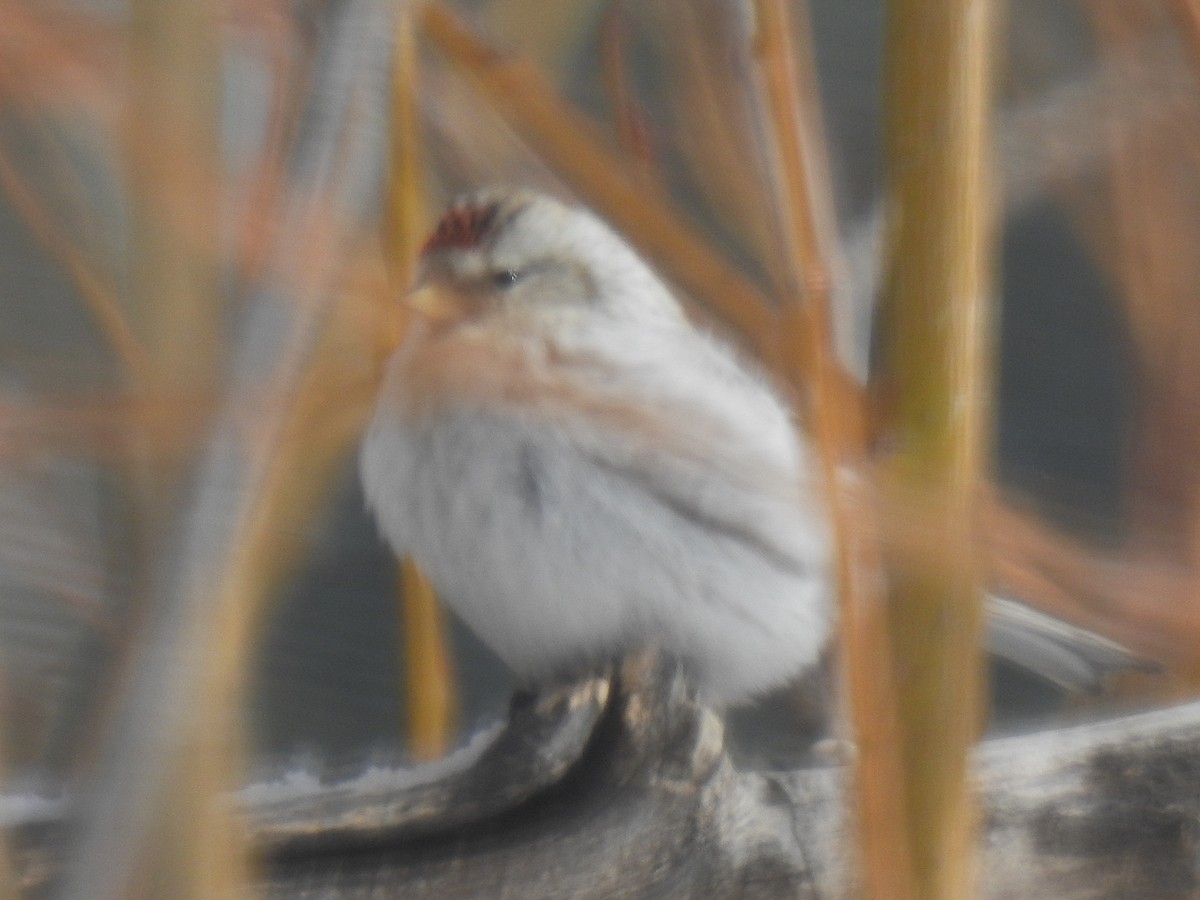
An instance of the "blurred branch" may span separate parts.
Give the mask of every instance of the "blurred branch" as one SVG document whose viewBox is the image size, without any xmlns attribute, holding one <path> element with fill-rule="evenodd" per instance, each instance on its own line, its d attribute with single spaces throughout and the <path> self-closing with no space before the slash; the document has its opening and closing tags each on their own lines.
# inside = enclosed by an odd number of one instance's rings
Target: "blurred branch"
<svg viewBox="0 0 1200 900">
<path fill-rule="evenodd" d="M 408 890 L 429 898 L 516 896 L 581 898 L 686 896 L 764 898 L 845 898 L 859 896 L 851 877 L 854 861 L 844 837 L 844 770 L 834 767 L 768 773 L 737 772 L 722 753 L 720 730 L 678 695 L 663 699 L 636 682 L 610 703 L 612 730 L 597 729 L 580 761 L 583 777 L 559 782 L 560 802 L 520 806 L 496 828 L 426 830 L 421 841 L 406 840 L 383 823 L 404 804 L 405 788 L 380 789 L 374 798 L 359 796 L 357 808 L 383 827 L 363 833 L 300 831 L 304 808 L 319 812 L 325 799 L 344 804 L 347 786 L 322 789 L 289 805 L 295 837 L 289 846 L 276 845 L 265 881 L 272 897 L 290 898 L 301 885 L 340 900 Z M 973 754 L 972 774 L 985 815 L 980 869 L 987 896 L 1093 900 L 1098 897 L 1187 897 L 1198 887 L 1191 836 L 1200 824 L 1200 796 L 1194 776 L 1194 754 L 1200 742 L 1200 705 L 1192 705 L 1092 725 L 984 742 Z M 449 822 L 456 806 L 444 793 L 441 813 Z M 504 771 L 492 771 L 497 784 L 507 783 Z M 413 789 L 429 798 L 436 786 Z"/>
<path fill-rule="evenodd" d="M 606 0 L 558 0 L 551 4 L 538 0 L 490 0 L 482 6 L 480 14 L 486 32 L 494 36 L 499 44 L 512 47 L 515 52 L 532 60 L 543 70 L 559 81 L 565 81 L 571 75 L 571 67 L 585 50 L 598 9 Z"/>
<path fill-rule="evenodd" d="M 1076 181 L 1090 188 L 1095 182 L 1086 179 L 1104 169 L 1111 149 L 1111 122 L 1118 121 L 1146 136 L 1161 135 L 1179 127 L 1182 108 L 1194 102 L 1196 87 L 1195 74 L 1185 65 L 1176 42 L 1157 36 L 1142 38 L 1137 66 L 1122 65 L 1110 58 L 1036 96 L 1000 110 L 996 120 L 997 161 L 1001 168 L 1002 200 L 1006 217 L 1029 209 L 1049 195 L 1063 194 L 1062 187 Z M 846 277 L 834 285 L 835 327 L 839 356 L 861 381 L 866 378 L 872 326 L 879 292 L 885 210 L 879 203 L 850 227 L 845 243 Z M 1086 223 L 1105 222 L 1112 213 L 1092 207 Z M 1095 192 L 1068 194 L 1074 202 L 1095 202 Z M 1101 250 L 1096 259 L 1106 265 L 1110 251 Z"/>
<path fill-rule="evenodd" d="M 215 382 L 223 306 L 217 259 L 220 150 L 221 3 L 217 0 L 134 0 L 129 9 L 129 116 L 121 132 L 131 204 L 131 319 L 147 359 L 138 392 L 205 392 Z M 241 773 L 240 720 L 235 711 L 216 705 L 211 692 L 203 692 L 187 707 L 175 753 L 164 776 L 174 784 L 173 791 L 160 791 L 147 811 L 157 836 L 143 845 L 135 864 L 121 871 L 112 867 L 83 890 L 102 900 L 127 893 L 134 884 L 162 884 L 182 900 L 242 894 L 248 875 L 248 861 L 237 828 L 219 794 Z M 143 533 L 152 535 L 166 524 L 174 489 L 171 468 L 151 463 L 138 471 Z M 224 635 L 199 628 L 183 637 L 196 655 L 219 667 Z M 78 888 L 68 888 L 67 896 L 82 896 Z M 124 647 L 127 661 L 134 647 Z"/>
<path fill-rule="evenodd" d="M 394 57 L 391 97 L 390 147 L 384 237 L 390 274 L 387 296 L 389 303 L 409 289 L 421 243 L 429 226 L 424 191 L 423 145 L 418 110 L 419 87 L 419 52 L 415 38 L 413 16 L 410 4 L 402 4 L 396 14 L 397 41 Z M 430 760 L 444 755 L 449 746 L 457 704 L 444 623 L 433 587 L 410 557 L 401 561 L 401 617 L 405 646 L 407 704 L 411 752 L 416 760 Z"/>
<path fill-rule="evenodd" d="M 670 162 L 670 172 L 661 173 L 676 194 L 681 190 L 709 211 L 722 236 L 721 245 L 728 259 L 746 254 L 766 273 L 776 277 L 787 264 L 780 262 L 781 240 L 778 217 L 768 214 L 776 202 L 768 162 L 771 152 L 764 137 L 764 122 L 755 84 L 754 9 L 752 3 L 731 3 L 726 0 L 657 0 L 653 3 L 625 3 L 624 13 L 641 36 L 637 54 L 629 60 L 640 83 L 646 81 L 646 50 L 654 54 L 652 71 L 663 70 L 642 87 L 655 114 L 651 136 L 657 140 L 664 163 Z"/>
<path fill-rule="evenodd" d="M 0 56 L 5 68 L 5 94 L 10 96 L 19 91 L 23 103 L 34 104 L 43 111 L 61 111 L 65 108 L 110 125 L 117 121 L 122 111 L 122 97 L 115 87 L 116 66 L 105 66 L 125 44 L 123 31 L 116 27 L 59 7 L 52 13 L 42 4 L 30 4 L 21 0 L 0 0 L 0 18 L 5 27 L 0 30 Z"/>
<path fill-rule="evenodd" d="M 631 60 L 629 50 L 630 28 L 624 0 L 608 0 L 600 28 L 601 60 L 601 77 L 620 145 L 636 171 L 636 175 L 651 191 L 660 189 L 651 131 L 646 120 L 644 111 L 638 101 L 630 72 Z"/>
<path fill-rule="evenodd" d="M 417 567 L 410 557 L 401 562 L 401 598 L 405 656 L 405 677 L 411 755 L 415 761 L 428 761 L 443 756 L 450 748 L 457 708 L 457 696 L 446 636 L 445 622 L 432 584 Z"/>
<path fill-rule="evenodd" d="M 990 428 L 988 383 L 991 360 L 988 352 L 992 211 L 989 183 L 992 56 L 996 46 L 992 4 L 971 0 L 892 0 L 888 7 L 885 144 L 888 226 L 885 261 L 882 377 L 879 383 L 882 441 L 888 451 L 881 464 L 879 485 L 888 587 L 891 643 L 899 706 L 906 829 L 918 898 L 959 900 L 976 895 L 975 838 L 978 824 L 968 785 L 967 757 L 982 722 L 980 641 L 983 621 L 975 502 L 983 476 Z"/>
<path fill-rule="evenodd" d="M 218 288 L 216 259 L 218 192 L 212 188 L 219 183 L 220 74 L 219 21 L 222 11 L 219 2 L 136 0 L 131 9 L 131 118 L 124 136 L 128 178 L 133 199 L 133 320 L 149 356 L 150 370 L 142 389 L 203 388 L 213 380 L 222 304 Z"/>
<path fill-rule="evenodd" d="M 209 721 L 212 731 L 200 735 L 210 766 L 192 782 L 208 810 L 221 810 L 218 782 L 226 789 L 240 750 L 244 681 L 259 622 L 290 545 L 279 536 L 295 533 L 338 456 L 368 408 L 366 393 L 337 397 L 342 414 L 321 422 L 327 439 L 314 445 L 312 404 L 334 386 L 320 359 L 327 349 L 343 349 L 327 340 L 328 300 L 344 264 L 347 244 L 375 173 L 382 141 L 377 118 L 363 114 L 362 100 L 381 97 L 391 34 L 377 4 L 367 0 L 341 4 L 323 37 L 306 114 L 291 158 L 289 188 L 267 274 L 249 299 L 231 356 L 226 388 L 184 509 L 156 575 L 156 605 L 95 784 L 78 854 L 63 896 L 103 900 L 120 894 L 148 841 L 154 811 L 170 798 L 179 802 L 175 762 L 197 722 Z M 211 868 L 219 857 L 197 860 L 204 869 L 195 881 L 229 877 Z M 236 825 L 214 839 L 237 840 Z M 198 842 L 197 853 L 211 852 L 216 842 Z M 211 191 L 211 182 L 193 181 Z M 200 896 L 231 896 L 221 891 Z"/>
<path fill-rule="evenodd" d="M 0 153 L 0 187 L 37 240 L 63 268 L 133 383 L 145 386 L 150 376 L 150 356 L 121 307 L 114 286 L 105 282 L 94 265 L 51 212 L 55 201 L 70 208 L 71 223 L 89 239 L 113 230 L 111 222 L 99 222 L 93 211 L 85 209 L 88 193 L 81 173 L 65 153 L 54 126 L 63 121 L 60 98 L 86 83 L 87 94 L 81 98 L 80 109 L 94 116 L 100 110 L 103 123 L 111 124 L 119 107 L 114 77 L 84 51 L 111 56 L 123 44 L 118 29 L 86 24 L 61 9 L 52 18 L 26 4 L 1 3 L 0 10 L 6 24 L 3 35 L 15 46 L 0 43 L 0 95 L 9 109 L 21 116 L 24 126 L 38 137 L 37 168 L 44 170 L 41 186 L 26 176 L 10 151 Z M 53 185 L 54 195 L 46 195 L 47 185 Z M 59 97 L 58 105 L 45 95 Z"/>
<path fill-rule="evenodd" d="M 1192 309 L 1200 268 L 1192 236 L 1200 226 L 1200 154 L 1200 110 L 1192 67 L 1190 93 L 1175 100 L 1172 127 L 1153 131 L 1124 117 L 1107 116 L 1104 121 L 1111 198 L 1100 221 L 1098 257 L 1120 287 L 1134 344 L 1139 406 L 1135 443 L 1127 460 L 1132 544 L 1154 543 L 1156 550 L 1200 567 L 1200 469 L 1196 452 L 1200 445 L 1200 325 Z M 1154 3 L 1092 0 L 1086 5 L 1094 23 L 1102 57 L 1132 80 L 1142 78 L 1141 71 L 1159 62 L 1146 54 L 1146 36 L 1172 27 L 1178 19 Z M 1192 673 L 1200 680 L 1199 663 Z"/>
<path fill-rule="evenodd" d="M 110 286 L 103 283 L 76 248 L 59 234 L 35 193 L 8 158 L 0 153 L 0 187 L 35 237 L 65 269 L 102 332 L 135 383 L 146 384 L 149 378 L 149 359 L 145 349 L 135 335 Z"/>
<path fill-rule="evenodd" d="M 1062 620 L 1111 638 L 1152 659 L 1182 670 L 1194 665 L 1200 640 L 1200 614 L 1194 571 L 1172 560 L 1133 552 L 1090 549 L 1076 540 L 1052 528 L 1014 501 L 993 499 L 986 505 L 982 532 L 987 538 L 991 584 Z"/>
<path fill-rule="evenodd" d="M 419 116 L 419 52 L 414 29 L 413 12 L 409 4 L 402 4 L 396 12 L 396 40 L 390 96 L 389 160 L 384 221 L 386 253 L 391 275 L 391 291 L 396 294 L 409 289 L 421 243 L 430 225 L 424 190 L 424 151 Z"/>
<path fill-rule="evenodd" d="M 877 534 L 853 514 L 854 499 L 847 495 L 852 472 L 865 464 L 867 453 L 850 398 L 837 392 L 845 380 L 832 349 L 829 254 L 836 245 L 836 229 L 832 220 L 831 180 L 817 148 L 822 142 L 810 44 L 800 59 L 791 38 L 795 30 L 786 0 L 759 0 L 755 5 L 758 30 L 754 38 L 774 145 L 774 171 L 788 270 L 779 276 L 787 303 L 781 364 L 794 388 L 808 390 L 835 540 L 839 625 L 854 736 L 860 750 L 856 763 L 856 822 L 866 897 L 895 900 L 917 896 L 909 852 L 905 842 L 899 759 L 895 751 L 900 741 L 889 672 L 890 658 Z"/>
<path fill-rule="evenodd" d="M 770 303 L 754 285 L 649 192 L 628 171 L 626 162 L 605 146 L 593 125 L 560 99 L 542 75 L 528 62 L 506 59 L 480 40 L 456 15 L 436 3 L 424 5 L 418 18 L 424 33 L 520 135 L 587 202 L 631 240 L 677 284 L 712 313 L 725 319 L 752 342 L 762 342 L 775 332 Z"/>
<path fill-rule="evenodd" d="M 259 24 L 254 33 L 265 45 L 264 57 L 270 74 L 271 96 L 267 113 L 263 148 L 247 184 L 245 209 L 240 211 L 241 228 L 234 247 L 239 275 L 247 283 L 253 283 L 268 274 L 265 270 L 271 260 L 275 227 L 278 223 L 286 200 L 288 152 L 303 112 L 302 106 L 314 76 L 311 43 L 301 39 L 299 26 L 294 18 L 269 4 L 257 5 L 247 10 L 240 0 L 238 11 L 252 18 L 246 25 Z M 266 20 L 255 24 L 255 16 Z"/>
<path fill-rule="evenodd" d="M 638 663 L 612 681 L 597 679 L 515 704 L 504 727 L 487 731 L 446 761 L 409 770 L 375 771 L 361 778 L 325 786 L 300 771 L 277 783 L 251 785 L 238 798 L 252 824 L 251 841 L 262 852 L 261 892 L 280 900 L 315 894 L 333 900 L 416 895 L 434 900 L 480 897 L 578 898 L 643 897 L 844 898 L 858 896 L 844 826 L 845 772 L 837 765 L 766 773 L 736 770 L 726 754 L 719 719 L 696 703 L 674 671 Z M 973 754 L 972 772 L 984 810 L 981 869 L 988 896 L 1093 900 L 1098 897 L 1185 897 L 1198 888 L 1193 837 L 1200 825 L 1200 791 L 1194 770 L 1200 742 L 1200 703 L 1078 727 L 983 742 Z M 61 849 L 55 806 L 32 798 L 0 798 L 33 814 L 15 815 L 18 872 L 32 889 L 43 890 L 57 873 Z"/>
</svg>

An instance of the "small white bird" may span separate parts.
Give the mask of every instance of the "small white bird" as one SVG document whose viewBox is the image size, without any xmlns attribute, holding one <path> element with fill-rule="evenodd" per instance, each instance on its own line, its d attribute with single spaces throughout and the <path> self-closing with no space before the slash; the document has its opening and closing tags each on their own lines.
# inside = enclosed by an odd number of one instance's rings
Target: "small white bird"
<svg viewBox="0 0 1200 900">
<path fill-rule="evenodd" d="M 692 325 L 661 280 L 614 232 L 589 212 L 529 193 L 489 190 L 460 199 L 444 217 L 422 251 L 417 287 L 407 299 L 422 315 L 390 362 L 360 460 L 365 493 L 385 535 L 398 554 L 411 554 L 449 605 L 519 676 L 532 681 L 580 672 L 648 643 L 682 660 L 707 701 L 734 704 L 783 684 L 816 662 L 832 628 L 829 546 L 821 506 L 802 443 L 784 404 L 726 345 Z"/>
</svg>

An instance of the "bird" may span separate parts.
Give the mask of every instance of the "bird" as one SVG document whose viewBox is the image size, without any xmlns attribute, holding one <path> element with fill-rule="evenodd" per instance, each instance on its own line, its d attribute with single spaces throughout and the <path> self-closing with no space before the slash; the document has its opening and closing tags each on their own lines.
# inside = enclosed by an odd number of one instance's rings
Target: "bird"
<svg viewBox="0 0 1200 900">
<path fill-rule="evenodd" d="M 586 208 L 520 189 L 488 188 L 462 196 L 447 209 L 421 250 L 407 303 L 417 316 L 388 363 L 359 455 L 363 491 L 384 537 L 398 555 L 409 555 L 429 578 L 439 596 L 524 683 L 535 685 L 592 671 L 643 647 L 654 647 L 680 665 L 700 697 L 715 706 L 739 705 L 790 682 L 817 664 L 833 630 L 831 544 L 821 491 L 808 448 L 781 393 L 731 343 L 694 323 L 664 281 L 616 232 Z"/>
<path fill-rule="evenodd" d="M 661 278 L 614 230 L 586 208 L 520 189 L 488 188 L 462 196 L 445 212 L 420 251 L 414 287 L 404 297 L 416 320 L 387 363 L 375 409 L 360 450 L 360 474 L 367 502 L 393 551 L 413 558 L 456 614 L 530 687 L 589 673 L 644 647 L 656 647 L 681 664 L 702 699 L 717 707 L 740 706 L 799 679 L 822 661 L 834 627 L 832 547 L 826 508 L 812 453 L 784 400 L 765 375 L 731 343 L 696 325 Z M 1108 671 L 1146 666 L 1122 646 L 1004 597 L 989 596 L 986 640 L 993 653 L 1066 692 L 1098 691 Z"/>
</svg>

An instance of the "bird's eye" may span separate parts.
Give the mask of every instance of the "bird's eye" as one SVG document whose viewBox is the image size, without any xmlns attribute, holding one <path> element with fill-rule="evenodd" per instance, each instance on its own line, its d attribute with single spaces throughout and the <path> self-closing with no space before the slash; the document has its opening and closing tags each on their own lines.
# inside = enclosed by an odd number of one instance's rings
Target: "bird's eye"
<svg viewBox="0 0 1200 900">
<path fill-rule="evenodd" d="M 521 280 L 522 274 L 516 270 L 508 269 L 498 271 L 492 274 L 491 278 L 491 282 L 494 287 L 502 290 L 510 288 L 517 284 Z"/>
</svg>

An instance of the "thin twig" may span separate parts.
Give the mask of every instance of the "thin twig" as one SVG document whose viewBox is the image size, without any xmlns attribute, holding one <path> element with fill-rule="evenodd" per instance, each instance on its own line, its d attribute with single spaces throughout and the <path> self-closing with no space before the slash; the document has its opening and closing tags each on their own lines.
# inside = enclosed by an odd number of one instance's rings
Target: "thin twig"
<svg viewBox="0 0 1200 900">
<path fill-rule="evenodd" d="M 397 13 L 397 37 L 391 94 L 390 162 L 388 174 L 385 232 L 386 255 L 390 266 L 388 300 L 408 290 L 419 248 L 428 224 L 423 182 L 422 138 L 419 119 L 419 58 L 410 4 L 403 3 Z M 401 562 L 401 616 L 405 644 L 406 690 L 411 753 L 417 761 L 442 757 L 448 751 L 458 704 L 442 614 L 433 587 L 410 557 Z"/>
<path fill-rule="evenodd" d="M 866 897 L 894 900 L 916 896 L 903 828 L 903 808 L 896 788 L 901 784 L 897 753 L 896 701 L 890 690 L 888 637 L 885 629 L 880 558 L 875 529 L 864 526 L 848 493 L 854 469 L 862 473 L 866 457 L 861 431 L 837 387 L 845 381 L 832 350 L 828 248 L 834 241 L 831 225 L 818 214 L 818 192 L 829 192 L 830 179 L 816 158 L 815 91 L 808 91 L 809 107 L 802 113 L 801 84 L 812 87 L 816 79 L 809 65 L 802 78 L 792 38 L 794 29 L 786 0 L 757 0 L 757 58 L 775 143 L 776 177 L 790 270 L 784 277 L 787 298 L 783 364 L 795 385 L 807 383 L 811 400 L 811 419 L 817 439 L 835 540 L 841 640 L 855 737 L 859 752 L 856 771 L 857 821 Z"/>
<path fill-rule="evenodd" d="M 355 98 L 385 96 L 381 79 L 391 41 L 375 3 L 353 1 L 339 6 L 323 42 L 305 127 L 293 151 L 289 197 L 268 274 L 249 300 L 230 357 L 226 390 L 190 489 L 182 518 L 155 573 L 155 615 L 134 665 L 91 796 L 81 842 L 63 896 L 90 900 L 119 896 L 148 840 L 155 815 L 166 803 L 181 804 L 176 765 L 198 722 L 212 721 L 211 732 L 201 735 L 203 755 L 197 764 L 197 778 L 186 786 L 202 788 L 203 822 L 181 824 L 180 830 L 206 831 L 216 823 L 223 790 L 230 786 L 242 731 L 240 719 L 251 655 L 275 580 L 296 542 L 290 540 L 350 438 L 339 428 L 313 434 L 313 403 L 328 391 L 331 373 L 318 361 L 338 346 L 320 341 L 330 296 L 343 265 L 351 227 L 380 135 L 371 131 Z M 173 887 L 172 896 L 234 896 L 226 890 L 208 890 L 216 882 L 243 884 L 240 872 L 227 864 L 246 848 L 226 812 L 227 832 L 196 844 L 196 878 Z M 365 390 L 356 402 L 351 394 L 338 399 L 359 417 L 368 409 Z M 224 872 L 216 872 L 218 840 L 232 846 Z M 331 416 L 340 427 L 361 424 L 353 415 Z"/>
<path fill-rule="evenodd" d="M 714 314 L 724 318 L 752 342 L 774 334 L 774 322 L 769 303 L 755 285 L 725 261 L 715 249 L 697 235 L 628 173 L 624 160 L 607 148 L 593 125 L 560 98 L 543 76 L 528 62 L 507 59 L 485 44 L 457 15 L 432 2 L 423 7 L 419 19 L 423 31 L 533 149 L 591 205 L 608 218 L 679 285 Z"/>
<path fill-rule="evenodd" d="M 629 24 L 623 0 L 609 0 L 600 27 L 601 77 L 621 147 L 631 160 L 637 175 L 648 189 L 656 190 L 660 188 L 652 138 L 643 110 L 638 102 L 629 71 Z"/>
</svg>

